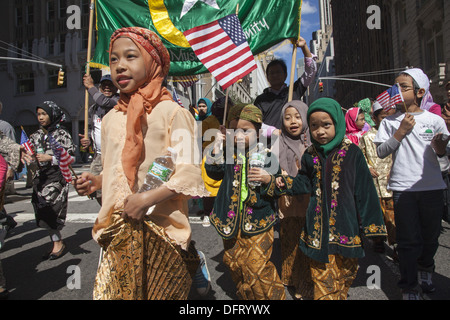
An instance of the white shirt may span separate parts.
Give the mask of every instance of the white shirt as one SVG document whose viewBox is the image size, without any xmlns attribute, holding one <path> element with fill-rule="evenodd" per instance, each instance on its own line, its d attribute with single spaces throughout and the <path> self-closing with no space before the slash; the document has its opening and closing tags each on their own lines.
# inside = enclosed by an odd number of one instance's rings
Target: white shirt
<svg viewBox="0 0 450 320">
<path fill-rule="evenodd" d="M 92 137 L 94 144 L 94 150 L 97 152 L 95 153 L 101 154 L 101 128 L 102 118 L 101 118 L 96 114 L 94 114 L 93 117 L 93 124 Z"/>
<path fill-rule="evenodd" d="M 431 142 L 434 136 L 439 133 L 449 134 L 444 120 L 440 117 L 427 111 L 420 113 L 410 113 L 415 117 L 416 124 L 412 131 L 405 138 L 393 153 L 393 163 L 388 188 L 394 191 L 412 191 L 416 192 L 438 190 L 445 189 L 446 187 L 442 178 L 440 165 L 436 154 L 431 146 Z M 384 119 L 381 124 L 374 142 L 378 146 L 384 143 L 394 136 L 406 114 L 398 113 Z"/>
</svg>

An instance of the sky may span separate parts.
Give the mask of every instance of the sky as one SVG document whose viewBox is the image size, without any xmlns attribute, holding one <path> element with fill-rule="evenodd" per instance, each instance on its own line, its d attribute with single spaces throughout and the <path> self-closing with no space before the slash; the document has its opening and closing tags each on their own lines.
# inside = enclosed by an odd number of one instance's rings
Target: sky
<svg viewBox="0 0 450 320">
<path fill-rule="evenodd" d="M 320 29 L 319 0 L 304 0 L 302 6 L 302 20 L 300 34 L 307 42 L 309 48 L 312 37 L 312 33 Z M 286 81 L 289 83 L 293 48 L 292 50 L 292 45 L 286 45 L 274 51 L 276 58 L 283 59 L 286 63 L 288 67 L 288 76 Z M 300 48 L 297 52 L 297 61 L 304 59 L 303 54 Z"/>
</svg>

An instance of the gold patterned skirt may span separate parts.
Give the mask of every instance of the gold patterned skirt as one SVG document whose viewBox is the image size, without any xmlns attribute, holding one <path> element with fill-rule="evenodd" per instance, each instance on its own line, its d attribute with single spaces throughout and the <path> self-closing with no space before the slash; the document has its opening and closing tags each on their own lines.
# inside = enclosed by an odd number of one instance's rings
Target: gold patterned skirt
<svg viewBox="0 0 450 320">
<path fill-rule="evenodd" d="M 358 267 L 358 258 L 347 258 L 340 255 L 329 255 L 329 263 L 323 263 L 310 259 L 310 263 L 311 273 L 314 284 L 314 300 L 347 300 L 347 295 L 350 288 L 357 275 Z"/>
<path fill-rule="evenodd" d="M 396 244 L 396 228 L 395 223 L 394 206 L 394 202 L 392 198 L 381 198 L 380 201 L 384 219 L 387 230 L 388 237 L 387 237 L 389 246 L 390 245 L 392 245 Z"/>
<path fill-rule="evenodd" d="M 273 228 L 263 233 L 250 237 L 241 235 L 240 230 L 236 237 L 230 240 L 224 240 L 224 248 L 225 250 L 223 260 L 225 264 L 230 270 L 232 279 L 237 288 L 237 294 L 241 300 L 285 300 L 285 290 L 275 266 L 270 260 L 272 253 L 274 237 L 274 233 Z"/>
<path fill-rule="evenodd" d="M 98 269 L 95 281 L 93 296 L 94 300 L 186 300 L 189 293 L 192 280 L 199 263 L 199 257 L 192 243 L 187 252 L 181 249 L 173 240 L 168 237 L 163 228 L 159 227 L 146 217 L 142 223 L 128 223 L 121 218 L 120 213 L 114 213 L 111 218 L 113 222 L 104 231 L 98 240 L 103 250 L 103 256 Z"/>
<path fill-rule="evenodd" d="M 295 295 L 296 299 L 313 299 L 314 286 L 311 276 L 311 271 L 309 265 L 310 258 L 307 257 L 299 248 L 300 235 L 307 218 L 301 217 L 288 217 L 281 220 L 280 227 L 281 257 L 281 278 L 284 285 L 295 287 Z"/>
</svg>

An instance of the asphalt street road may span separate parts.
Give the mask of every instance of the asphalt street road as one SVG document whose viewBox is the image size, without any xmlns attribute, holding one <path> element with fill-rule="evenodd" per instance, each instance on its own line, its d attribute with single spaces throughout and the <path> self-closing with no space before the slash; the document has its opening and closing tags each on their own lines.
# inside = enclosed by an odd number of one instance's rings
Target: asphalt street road
<svg viewBox="0 0 450 320">
<path fill-rule="evenodd" d="M 60 259 L 53 261 L 43 261 L 42 256 L 50 247 L 50 240 L 45 230 L 36 227 L 32 206 L 30 202 L 31 189 L 25 187 L 24 181 L 16 181 L 17 195 L 10 195 L 5 206 L 8 213 L 12 215 L 18 223 L 17 227 L 11 231 L 5 242 L 4 248 L 0 251 L 0 255 L 10 294 L 10 300 L 91 300 L 93 287 L 100 250 L 98 245 L 92 240 L 91 229 L 99 208 L 95 200 L 89 200 L 85 197 L 79 197 L 71 187 L 69 198 L 68 215 L 66 226 L 62 232 L 67 248 L 67 253 Z M 398 266 L 390 257 L 392 250 L 388 248 L 386 254 L 373 253 L 371 241 L 365 240 L 366 257 L 360 260 L 358 276 L 349 293 L 349 300 L 401 300 L 401 294 L 396 285 L 399 278 Z M 213 287 L 206 297 L 201 297 L 192 289 L 189 297 L 190 300 L 236 300 L 235 287 L 227 270 L 222 262 L 223 252 L 223 242 L 212 226 L 204 227 L 196 214 L 194 206 L 191 216 L 193 236 L 197 248 L 205 253 Z M 440 245 L 436 258 L 436 271 L 434 275 L 434 282 L 437 288 L 436 292 L 427 297 L 432 300 L 450 300 L 450 225 L 444 222 L 440 241 Z M 279 268 L 280 256 L 278 232 L 277 229 L 272 260 Z M 78 173 L 85 170 L 87 166 L 75 168 Z M 287 290 L 287 299 L 293 300 L 291 292 Z M 380 274 L 379 282 L 373 277 Z"/>
</svg>

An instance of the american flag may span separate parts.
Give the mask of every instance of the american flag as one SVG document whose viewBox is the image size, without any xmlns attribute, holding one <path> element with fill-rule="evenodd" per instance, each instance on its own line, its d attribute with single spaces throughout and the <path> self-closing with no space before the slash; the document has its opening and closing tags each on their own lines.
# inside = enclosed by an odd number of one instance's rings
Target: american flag
<svg viewBox="0 0 450 320">
<path fill-rule="evenodd" d="M 175 101 L 176 102 L 182 107 L 184 107 L 176 91 L 175 87 L 173 87 L 173 90 L 172 95 Z"/>
<path fill-rule="evenodd" d="M 26 151 L 33 155 L 35 154 L 33 147 L 24 130 L 22 130 L 21 136 L 21 140 L 20 145 L 24 147 Z"/>
<path fill-rule="evenodd" d="M 179 77 L 174 77 L 174 80 L 175 82 L 179 82 L 183 87 L 183 88 L 187 88 L 193 86 L 199 80 L 197 76 L 177 76 Z"/>
<path fill-rule="evenodd" d="M 233 14 L 207 24 L 190 29 L 184 32 L 185 36 L 198 58 L 216 79 L 224 90 L 257 68 L 257 66 L 239 21 L 237 15 Z"/>
<path fill-rule="evenodd" d="M 51 134 L 49 134 L 49 139 L 50 147 L 52 148 L 54 155 L 57 159 L 63 176 L 67 182 L 71 182 L 72 180 L 72 175 L 70 170 L 69 167 L 74 161 L 73 157 L 69 155 L 67 151 L 59 144 Z"/>
<path fill-rule="evenodd" d="M 376 99 L 380 104 L 385 111 L 389 111 L 391 109 L 395 109 L 395 106 L 400 103 L 404 102 L 404 100 L 398 83 L 378 96 Z"/>
</svg>

